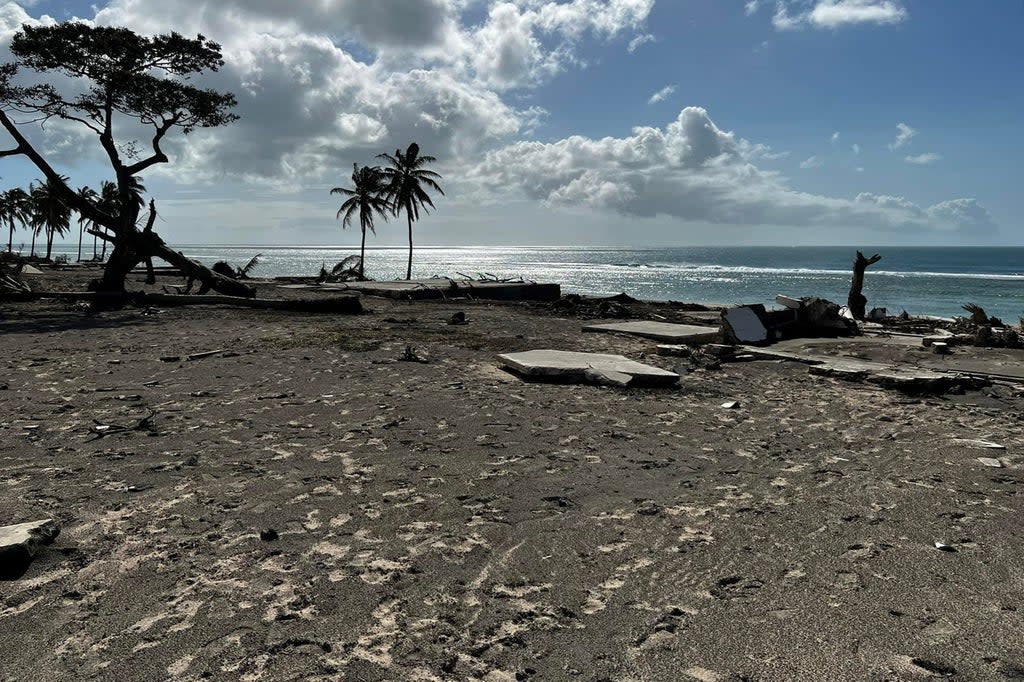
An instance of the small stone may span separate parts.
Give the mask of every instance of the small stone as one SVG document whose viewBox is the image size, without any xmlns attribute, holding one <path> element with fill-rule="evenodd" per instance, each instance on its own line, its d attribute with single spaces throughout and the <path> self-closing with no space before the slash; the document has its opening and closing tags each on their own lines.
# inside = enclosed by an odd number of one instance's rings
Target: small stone
<svg viewBox="0 0 1024 682">
<path fill-rule="evenodd" d="M 269 542 L 277 540 L 279 536 L 278 532 L 272 528 L 269 528 L 261 530 L 260 535 L 260 539 L 265 542 Z"/>
<path fill-rule="evenodd" d="M 954 553 L 958 551 L 955 547 L 936 541 L 934 544 L 935 549 L 939 551 L 950 553 Z"/>
<path fill-rule="evenodd" d="M 463 325 L 467 324 L 467 320 L 465 312 L 460 311 L 453 314 L 450 319 L 449 322 L 450 325 Z"/>
<path fill-rule="evenodd" d="M 721 408 L 726 409 L 738 409 L 742 404 L 738 401 L 732 400 L 734 401 L 728 401 L 721 404 Z"/>
<path fill-rule="evenodd" d="M 1002 468 L 1003 466 L 1002 462 L 998 459 L 986 457 L 978 457 L 977 460 L 985 466 L 995 468 Z"/>
</svg>

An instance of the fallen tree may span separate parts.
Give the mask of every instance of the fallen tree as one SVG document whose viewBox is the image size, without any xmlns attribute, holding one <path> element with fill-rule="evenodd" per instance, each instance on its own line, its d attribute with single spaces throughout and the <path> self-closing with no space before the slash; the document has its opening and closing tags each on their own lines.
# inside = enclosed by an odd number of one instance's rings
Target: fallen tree
<svg viewBox="0 0 1024 682">
<path fill-rule="evenodd" d="M 218 70 L 223 64 L 220 46 L 200 35 L 193 39 L 174 33 L 145 38 L 126 28 L 92 26 L 78 21 L 46 26 L 23 26 L 9 45 L 16 62 L 0 65 L 0 123 L 13 139 L 15 147 L 0 151 L 0 157 L 24 156 L 51 182 L 64 202 L 96 227 L 92 232 L 114 244 L 102 276 L 92 284 L 98 292 L 123 292 L 127 275 L 142 262 L 152 274 L 152 258 L 164 260 L 210 288 L 227 295 L 251 297 L 256 293 L 252 288 L 213 271 L 171 249 L 152 229 L 156 210 L 150 201 L 150 218 L 141 230 L 138 224 L 141 205 L 133 189 L 139 186 L 137 175 L 154 166 L 170 162 L 160 145 L 173 129 L 187 135 L 196 129 L 223 126 L 238 118 L 230 111 L 237 104 L 233 95 L 196 87 L 186 82 L 192 75 Z M 116 178 L 117 193 L 116 210 L 103 210 L 100 204 L 73 190 L 21 131 L 20 127 L 57 118 L 95 133 Z M 150 129 L 152 154 L 137 160 L 135 142 L 117 143 L 115 126 Z M 82 87 L 78 93 L 65 93 L 44 79 L 50 75 L 62 76 L 64 81 Z M 14 83 L 20 69 L 38 73 L 40 81 L 28 86 Z"/>
</svg>

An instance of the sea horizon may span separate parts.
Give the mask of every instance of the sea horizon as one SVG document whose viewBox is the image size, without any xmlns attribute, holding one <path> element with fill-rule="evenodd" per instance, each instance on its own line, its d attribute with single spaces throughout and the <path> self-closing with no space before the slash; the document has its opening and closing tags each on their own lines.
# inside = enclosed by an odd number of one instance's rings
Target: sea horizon
<svg viewBox="0 0 1024 682">
<path fill-rule="evenodd" d="M 414 277 L 491 276 L 560 283 L 565 293 L 608 295 L 623 293 L 646 300 L 670 300 L 716 304 L 774 303 L 775 295 L 819 296 L 845 304 L 855 252 L 880 253 L 883 260 L 868 270 L 865 291 L 871 307 L 885 307 L 889 312 L 949 316 L 963 314 L 962 305 L 975 302 L 1010 324 L 1024 316 L 1024 247 L 878 246 L 697 246 L 675 247 L 428 245 L 414 247 Z M 358 245 L 291 246 L 271 244 L 227 245 L 175 244 L 174 248 L 209 265 L 222 259 L 239 267 L 258 253 L 262 255 L 254 277 L 310 276 L 358 252 Z M 378 280 L 403 278 L 408 246 L 367 246 L 366 275 Z M 77 243 L 54 246 L 54 253 L 76 257 Z M 90 244 L 83 247 L 83 258 L 91 254 Z"/>
</svg>

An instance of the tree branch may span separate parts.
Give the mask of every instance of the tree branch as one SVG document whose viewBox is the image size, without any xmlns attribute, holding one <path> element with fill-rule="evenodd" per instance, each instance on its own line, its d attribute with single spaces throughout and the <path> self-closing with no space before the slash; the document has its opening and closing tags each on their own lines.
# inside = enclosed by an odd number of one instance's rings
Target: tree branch
<svg viewBox="0 0 1024 682">
<path fill-rule="evenodd" d="M 166 134 L 178 121 L 179 115 L 175 114 L 171 119 L 163 120 L 160 126 L 156 127 L 156 132 L 153 138 L 152 143 L 154 154 L 150 157 L 134 164 L 125 169 L 130 175 L 134 175 L 158 163 L 166 163 L 169 159 L 163 152 L 160 146 L 161 141 Z"/>
<path fill-rule="evenodd" d="M 20 147 L 10 150 L 0 151 L 0 158 L 5 157 L 24 154 L 24 150 Z"/>
<path fill-rule="evenodd" d="M 21 153 L 28 157 L 44 176 L 58 188 L 65 202 L 82 215 L 95 223 L 107 226 L 111 229 L 117 231 L 117 222 L 113 217 L 98 209 L 69 188 L 62 178 L 34 148 L 20 132 L 15 124 L 4 111 L 0 111 L 0 123 L 15 140 Z"/>
<path fill-rule="evenodd" d="M 94 228 L 90 228 L 86 230 L 86 233 L 94 236 L 106 241 L 113 243 L 116 241 L 115 238 L 109 235 Z"/>
</svg>

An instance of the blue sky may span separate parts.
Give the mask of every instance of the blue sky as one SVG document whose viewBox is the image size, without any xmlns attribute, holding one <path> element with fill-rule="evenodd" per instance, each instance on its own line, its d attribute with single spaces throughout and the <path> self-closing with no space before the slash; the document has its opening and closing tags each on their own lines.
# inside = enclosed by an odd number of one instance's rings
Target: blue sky
<svg viewBox="0 0 1024 682">
<path fill-rule="evenodd" d="M 328 0 L 304 12 L 281 0 L 113 0 L 108 5 L 42 0 L 30 5 L 0 4 L 0 45 L 5 46 L 19 23 L 78 17 L 144 31 L 202 32 L 224 45 L 227 67 L 210 83 L 239 93 L 241 121 L 228 130 L 202 132 L 172 146 L 172 165 L 145 179 L 164 215 L 167 238 L 185 243 L 348 243 L 358 235 L 340 232 L 328 188 L 348 181 L 351 165 L 416 140 L 439 160 L 449 194 L 419 229 L 424 244 L 854 244 L 1022 244 L 1024 233 L 1017 166 L 1024 152 L 1020 112 L 1024 110 L 1024 53 L 1017 34 L 1024 23 L 1024 2 L 939 0 L 511 0 L 382 0 L 372 8 L 361 0 Z M 97 184 L 104 170 L 94 153 L 95 141 L 63 129 L 34 134 L 78 184 Z M 25 184 L 36 174 L 22 161 L 5 159 L 0 174 L 6 184 Z M 376 244 L 402 244 L 402 229 L 382 226 Z"/>
</svg>

